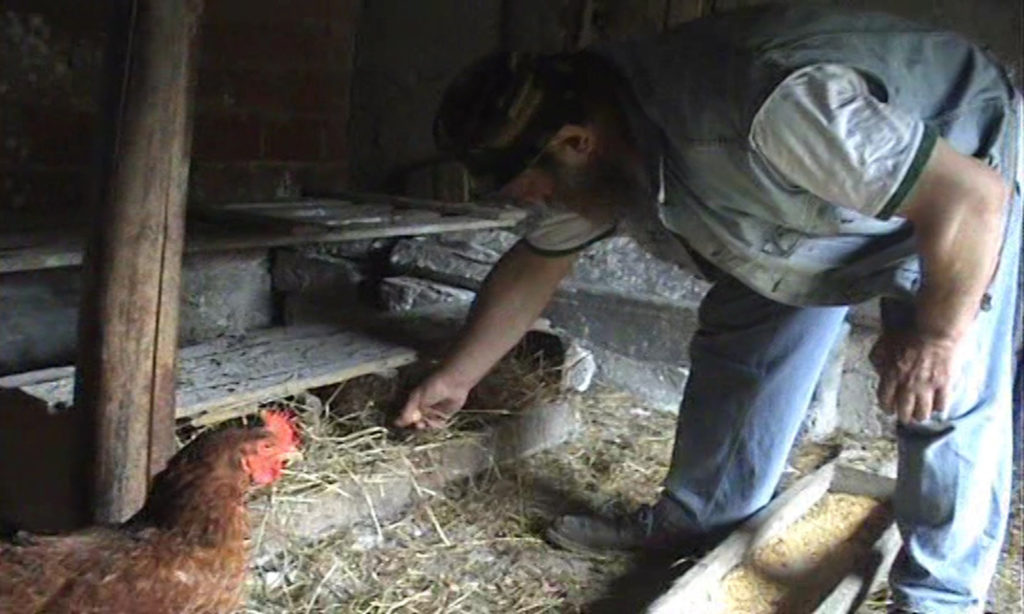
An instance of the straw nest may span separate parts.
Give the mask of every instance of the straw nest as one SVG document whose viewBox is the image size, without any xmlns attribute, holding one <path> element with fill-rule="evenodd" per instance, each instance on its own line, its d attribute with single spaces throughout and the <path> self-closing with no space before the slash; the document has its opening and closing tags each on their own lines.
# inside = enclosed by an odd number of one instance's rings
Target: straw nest
<svg viewBox="0 0 1024 614">
<path fill-rule="evenodd" d="M 584 421 L 582 432 L 576 441 L 425 494 L 406 515 L 393 521 L 372 518 L 328 539 L 293 544 L 273 557 L 261 556 L 257 526 L 245 613 L 324 612 L 354 613 L 441 612 L 497 612 L 520 613 L 577 611 L 629 564 L 625 557 L 613 557 L 600 563 L 551 548 L 540 537 L 542 528 L 568 505 L 628 509 L 655 496 L 669 456 L 675 417 L 643 409 L 626 395 L 608 391 L 571 400 Z M 545 401 L 558 393 L 558 376 L 537 355 L 507 359 L 477 390 L 467 407 L 446 431 L 425 433 L 400 441 L 385 426 L 386 417 L 403 401 L 408 388 L 421 374 L 401 374 L 395 379 L 365 378 L 317 395 L 321 407 L 309 398 L 292 401 L 302 420 L 305 460 L 290 471 L 269 496 L 275 498 L 302 496 L 330 486 L 343 477 L 357 475 L 364 484 L 391 475 L 425 470 L 415 464 L 418 450 L 476 436 L 503 413 Z"/>
</svg>

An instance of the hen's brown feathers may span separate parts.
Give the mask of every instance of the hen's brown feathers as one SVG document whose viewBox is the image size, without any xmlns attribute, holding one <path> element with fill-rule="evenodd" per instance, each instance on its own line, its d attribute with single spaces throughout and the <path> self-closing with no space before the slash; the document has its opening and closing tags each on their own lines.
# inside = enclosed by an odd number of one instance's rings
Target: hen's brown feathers
<svg viewBox="0 0 1024 614">
<path fill-rule="evenodd" d="M 0 543 L 0 612 L 60 614 L 64 613 L 157 614 L 172 613 L 211 614 L 231 611 L 238 604 L 246 562 L 245 540 L 248 530 L 245 497 L 251 482 L 243 458 L 265 448 L 265 443 L 277 435 L 266 430 L 238 428 L 206 434 L 179 452 L 155 479 L 145 507 L 129 521 L 117 527 L 93 527 L 70 535 L 33 537 L 22 545 Z"/>
</svg>

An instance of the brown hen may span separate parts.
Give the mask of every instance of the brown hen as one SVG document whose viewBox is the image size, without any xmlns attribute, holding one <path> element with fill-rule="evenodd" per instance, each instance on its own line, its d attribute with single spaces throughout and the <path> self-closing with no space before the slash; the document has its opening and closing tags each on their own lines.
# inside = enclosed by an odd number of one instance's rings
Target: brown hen
<svg viewBox="0 0 1024 614">
<path fill-rule="evenodd" d="M 221 614 L 233 611 L 240 601 L 247 560 L 245 541 L 249 532 L 246 496 L 252 485 L 266 485 L 279 478 L 288 459 L 298 454 L 296 432 L 287 418 L 279 413 L 265 412 L 263 428 L 231 428 L 204 434 L 177 453 L 164 470 L 156 476 L 144 508 L 121 526 L 89 528 L 69 535 L 21 537 L 12 543 L 0 543 L 0 612 L 24 614 Z"/>
</svg>

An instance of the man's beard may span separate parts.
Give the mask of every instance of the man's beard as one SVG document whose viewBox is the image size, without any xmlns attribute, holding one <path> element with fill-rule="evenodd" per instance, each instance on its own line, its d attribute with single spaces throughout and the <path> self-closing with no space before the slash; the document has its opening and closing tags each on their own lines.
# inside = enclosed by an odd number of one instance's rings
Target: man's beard
<svg viewBox="0 0 1024 614">
<path fill-rule="evenodd" d="M 618 221 L 643 206 L 649 198 L 647 186 L 628 168 L 624 161 L 603 156 L 595 157 L 584 167 L 571 167 L 562 163 L 549 153 L 543 153 L 536 163 L 536 167 L 553 175 L 556 187 L 550 202 L 545 204 L 553 211 L 570 211 L 602 224 Z"/>
</svg>

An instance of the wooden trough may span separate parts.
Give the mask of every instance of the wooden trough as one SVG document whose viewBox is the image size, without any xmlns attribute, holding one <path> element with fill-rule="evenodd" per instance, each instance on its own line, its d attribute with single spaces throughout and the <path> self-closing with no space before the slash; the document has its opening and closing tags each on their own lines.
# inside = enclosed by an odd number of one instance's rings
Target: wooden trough
<svg viewBox="0 0 1024 614">
<path fill-rule="evenodd" d="M 803 478 L 739 528 L 721 544 L 675 581 L 671 588 L 647 608 L 648 614 L 667 614 L 681 612 L 697 612 L 711 614 L 728 611 L 722 597 L 723 583 L 731 572 L 752 561 L 757 551 L 785 533 L 827 495 L 839 493 L 869 497 L 885 504 L 890 501 L 896 480 L 832 462 Z M 816 605 L 806 609 L 781 609 L 788 614 L 835 614 L 855 612 L 865 599 L 884 582 L 901 543 L 897 529 L 890 515 L 864 556 L 849 560 L 824 597 Z"/>
</svg>

